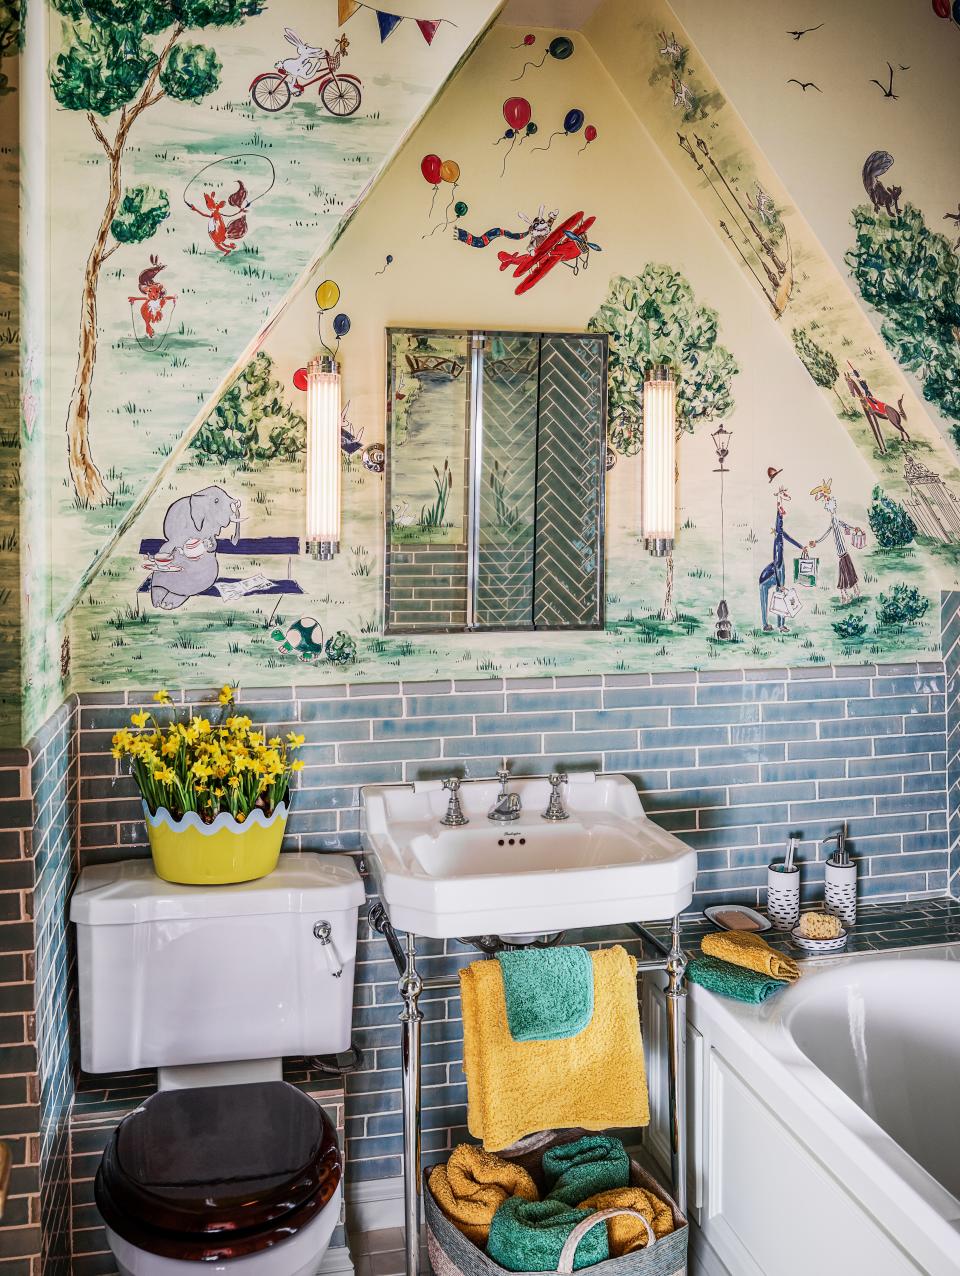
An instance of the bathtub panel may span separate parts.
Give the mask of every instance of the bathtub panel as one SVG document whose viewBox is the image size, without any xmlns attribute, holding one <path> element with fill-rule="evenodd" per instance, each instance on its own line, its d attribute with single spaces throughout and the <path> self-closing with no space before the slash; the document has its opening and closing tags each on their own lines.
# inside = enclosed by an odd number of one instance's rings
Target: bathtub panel
<svg viewBox="0 0 960 1276">
<path fill-rule="evenodd" d="M 841 1272 L 849 1276 L 917 1276 L 922 1271 L 845 1190 L 844 1185 L 795 1138 L 714 1046 L 708 1060 L 706 1129 L 707 1199 L 701 1224 L 707 1240 L 730 1271 L 738 1276 L 810 1276 L 810 1272 Z"/>
</svg>

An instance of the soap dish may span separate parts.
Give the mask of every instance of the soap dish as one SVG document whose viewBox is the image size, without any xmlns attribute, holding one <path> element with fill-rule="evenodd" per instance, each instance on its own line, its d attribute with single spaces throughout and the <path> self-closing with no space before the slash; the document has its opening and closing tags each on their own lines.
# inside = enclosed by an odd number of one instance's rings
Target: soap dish
<svg viewBox="0 0 960 1276">
<path fill-rule="evenodd" d="M 848 934 L 845 929 L 841 929 L 841 935 L 828 939 L 816 939 L 803 936 L 798 925 L 791 933 L 792 942 L 799 948 L 807 952 L 821 954 L 837 951 L 843 948 L 847 941 Z"/>
<path fill-rule="evenodd" d="M 756 933 L 771 929 L 770 920 L 748 906 L 736 904 L 721 904 L 709 906 L 704 910 L 704 916 L 717 927 L 724 930 Z M 735 924 L 739 919 L 740 925 Z"/>
</svg>

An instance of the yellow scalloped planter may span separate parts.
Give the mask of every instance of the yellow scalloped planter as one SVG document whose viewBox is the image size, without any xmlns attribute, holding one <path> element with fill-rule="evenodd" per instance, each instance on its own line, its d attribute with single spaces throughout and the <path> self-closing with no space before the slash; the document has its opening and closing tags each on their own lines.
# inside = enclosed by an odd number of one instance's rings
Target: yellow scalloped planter
<svg viewBox="0 0 960 1276">
<path fill-rule="evenodd" d="M 257 808 L 240 824 L 227 812 L 220 812 L 211 824 L 205 824 L 195 812 L 189 812 L 176 821 L 166 809 L 160 808 L 153 816 L 144 803 L 144 812 L 155 871 L 166 882 L 189 885 L 214 885 L 239 883 L 264 877 L 276 869 L 288 813 L 287 803 L 280 803 L 268 818 Z"/>
</svg>

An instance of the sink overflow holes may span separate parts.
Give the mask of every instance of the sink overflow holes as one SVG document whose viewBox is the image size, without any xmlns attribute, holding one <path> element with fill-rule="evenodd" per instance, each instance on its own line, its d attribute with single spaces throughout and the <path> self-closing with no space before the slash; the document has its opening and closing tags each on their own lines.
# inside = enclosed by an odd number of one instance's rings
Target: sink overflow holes
<svg viewBox="0 0 960 1276">
<path fill-rule="evenodd" d="M 516 844 L 523 846 L 527 843 L 525 837 L 515 838 L 511 837 L 506 839 L 502 838 L 498 839 L 498 845 L 502 847 L 506 845 L 513 846 Z"/>
</svg>

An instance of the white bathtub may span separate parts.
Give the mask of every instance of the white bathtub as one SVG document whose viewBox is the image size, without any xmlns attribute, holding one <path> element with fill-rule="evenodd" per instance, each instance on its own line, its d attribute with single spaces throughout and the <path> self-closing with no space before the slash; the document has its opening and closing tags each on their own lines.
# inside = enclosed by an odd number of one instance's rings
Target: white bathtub
<svg viewBox="0 0 960 1276">
<path fill-rule="evenodd" d="M 691 987 L 689 1005 L 691 1213 L 695 1224 L 692 1271 L 707 1276 L 799 1276 L 830 1272 L 851 1276 L 956 1276 L 960 1271 L 960 947 L 945 946 L 887 955 L 852 956 L 806 964 L 800 981 L 759 1007 L 747 1007 Z M 659 1006 L 652 1005 L 651 1026 L 658 1037 Z"/>
</svg>

